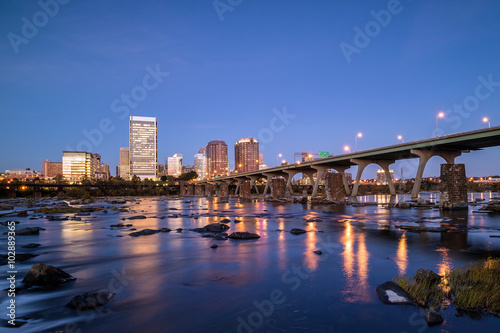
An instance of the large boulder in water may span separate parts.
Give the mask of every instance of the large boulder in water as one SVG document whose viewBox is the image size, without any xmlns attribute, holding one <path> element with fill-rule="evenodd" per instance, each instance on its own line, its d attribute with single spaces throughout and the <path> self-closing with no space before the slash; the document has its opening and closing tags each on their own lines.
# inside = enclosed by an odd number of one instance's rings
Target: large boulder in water
<svg viewBox="0 0 500 333">
<path fill-rule="evenodd" d="M 425 283 L 430 285 L 437 284 L 441 281 L 441 276 L 432 271 L 433 270 L 419 268 L 416 272 L 414 278 L 417 283 Z"/>
<path fill-rule="evenodd" d="M 71 308 L 79 310 L 85 310 L 94 309 L 98 307 L 106 304 L 113 298 L 116 293 L 112 292 L 108 290 L 102 290 L 102 291 L 90 293 L 87 293 L 73 297 L 70 302 L 66 306 Z"/>
<path fill-rule="evenodd" d="M 257 234 L 248 232 L 234 232 L 228 236 L 229 238 L 234 239 L 242 240 L 257 239 L 261 237 Z"/>
<path fill-rule="evenodd" d="M 76 278 L 67 273 L 60 269 L 53 266 L 40 263 L 34 264 L 25 277 L 22 282 L 29 285 L 44 286 L 56 286 L 68 282 L 75 280 Z"/>
<path fill-rule="evenodd" d="M 388 281 L 380 285 L 375 289 L 381 301 L 387 304 L 406 304 L 417 305 L 406 292 L 402 288 L 392 281 Z"/>
</svg>

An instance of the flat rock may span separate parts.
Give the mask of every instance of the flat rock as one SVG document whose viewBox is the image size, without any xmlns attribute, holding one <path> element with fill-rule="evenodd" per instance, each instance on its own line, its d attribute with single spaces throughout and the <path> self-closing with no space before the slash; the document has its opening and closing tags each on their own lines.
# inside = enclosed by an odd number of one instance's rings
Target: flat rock
<svg viewBox="0 0 500 333">
<path fill-rule="evenodd" d="M 260 238 L 260 235 L 254 233 L 246 232 L 233 232 L 233 233 L 228 236 L 228 237 L 232 239 L 245 240 L 256 239 Z"/>
<path fill-rule="evenodd" d="M 294 228 L 290 230 L 290 233 L 298 235 L 296 234 L 299 234 L 307 233 L 307 231 L 302 229 L 296 228 Z"/>
<path fill-rule="evenodd" d="M 159 230 L 147 229 L 143 229 L 143 230 L 135 232 L 130 233 L 129 235 L 133 237 L 137 237 L 142 236 L 155 234 L 160 232 Z"/>
<path fill-rule="evenodd" d="M 226 218 L 224 219 L 223 219 L 219 222 L 224 223 L 230 223 L 231 221 L 231 220 Z"/>
<path fill-rule="evenodd" d="M 313 251 L 313 253 L 320 255 L 322 254 L 322 251 L 318 250 L 314 250 L 316 251 Z"/>
<path fill-rule="evenodd" d="M 218 247 L 218 245 L 216 244 L 212 244 L 211 247 L 212 248 L 214 249 Z"/>
<path fill-rule="evenodd" d="M 26 244 L 20 247 L 27 248 L 35 248 L 41 246 L 40 244 L 36 243 L 30 243 Z"/>
<path fill-rule="evenodd" d="M 0 204 L 0 211 L 3 210 L 13 210 L 14 208 L 14 206 L 9 204 Z"/>
<path fill-rule="evenodd" d="M 399 286 L 395 283 L 391 281 L 388 281 L 376 287 L 376 291 L 381 301 L 387 304 L 406 304 L 417 305 L 406 292 Z"/>
<path fill-rule="evenodd" d="M 75 280 L 76 278 L 67 273 L 60 269 L 53 266 L 40 263 L 34 264 L 25 277 L 22 282 L 28 285 L 45 286 L 56 286 L 68 282 Z"/>
<path fill-rule="evenodd" d="M 112 292 L 108 290 L 102 290 L 102 291 L 90 293 L 87 293 L 73 297 L 70 302 L 66 306 L 71 308 L 79 310 L 85 310 L 94 309 L 98 307 L 106 304 L 113 298 L 116 293 Z"/>
<path fill-rule="evenodd" d="M 144 219 L 148 218 L 147 217 L 143 215 L 138 215 L 136 216 L 128 217 L 129 220 Z"/>
<path fill-rule="evenodd" d="M 40 230 L 45 230 L 44 228 L 36 227 L 28 227 L 30 228 L 19 229 L 15 231 L 16 235 L 16 236 L 31 235 L 38 235 Z M 4 232 L 3 234 L 8 234 L 8 232 Z"/>
</svg>

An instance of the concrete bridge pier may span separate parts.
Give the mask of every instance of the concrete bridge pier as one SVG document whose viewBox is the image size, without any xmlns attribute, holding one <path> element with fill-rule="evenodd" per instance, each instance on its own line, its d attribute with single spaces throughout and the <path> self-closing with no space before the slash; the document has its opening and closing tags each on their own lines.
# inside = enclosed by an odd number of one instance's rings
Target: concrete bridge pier
<svg viewBox="0 0 500 333">
<path fill-rule="evenodd" d="M 349 196 L 351 193 L 347 179 L 345 175 L 345 170 L 349 169 L 350 167 L 350 166 L 348 167 L 336 167 L 332 168 L 334 169 L 342 176 L 342 180 L 346 194 Z"/>
<path fill-rule="evenodd" d="M 254 186 L 257 195 L 259 195 L 259 190 L 256 183 L 255 182 L 261 177 L 257 176 L 248 176 L 246 177 L 250 179 L 250 187 Z"/>
<path fill-rule="evenodd" d="M 317 195 L 319 184 L 321 180 L 321 179 L 324 175 L 329 169 L 329 168 L 321 166 L 314 166 L 314 165 L 311 167 L 317 170 L 317 175 L 316 179 L 313 184 L 313 188 L 312 197 L 316 197 Z"/>
<path fill-rule="evenodd" d="M 180 188 L 179 192 L 179 196 L 186 196 L 186 192 L 185 181 L 179 181 L 179 186 Z"/>
<path fill-rule="evenodd" d="M 353 190 L 351 194 L 352 197 L 356 197 L 358 192 L 361 177 L 364 170 L 369 164 L 374 163 L 379 165 L 385 171 L 386 179 L 388 183 L 390 190 L 391 196 L 396 194 L 393 182 L 391 176 L 390 178 L 389 166 L 395 162 L 394 160 L 377 160 L 355 159 L 351 159 L 350 161 L 358 165 L 358 169 L 356 177 L 356 182 L 354 185 Z"/>
<path fill-rule="evenodd" d="M 194 194 L 195 196 L 199 196 L 199 197 L 203 196 L 204 190 L 204 185 L 203 185 L 198 184 L 194 186 Z"/>
<path fill-rule="evenodd" d="M 467 187 L 466 185 L 467 181 L 465 169 L 465 164 L 441 164 L 441 175 L 440 202 L 439 204 L 441 209 L 455 210 L 458 209 L 468 209 Z"/>
<path fill-rule="evenodd" d="M 275 175 L 268 173 L 263 173 L 263 176 L 266 177 L 266 184 L 264 189 L 263 196 L 266 196 L 271 183 L 273 178 Z"/>
<path fill-rule="evenodd" d="M 213 183 L 207 183 L 205 186 L 205 196 L 208 197 L 212 197 L 213 195 L 213 191 L 214 187 Z"/>
<path fill-rule="evenodd" d="M 416 175 L 414 184 L 411 195 L 411 198 L 414 199 L 418 198 L 418 196 L 420 189 L 423 173 L 426 165 L 430 158 L 434 156 L 440 156 L 445 160 L 447 164 L 455 164 L 455 158 L 461 155 L 461 152 L 443 151 L 436 151 L 416 149 L 411 149 L 411 153 L 419 157 L 419 164 Z"/>
<path fill-rule="evenodd" d="M 342 176 L 340 173 L 327 173 L 325 180 L 325 184 L 327 199 L 336 202 L 343 202 L 345 197 Z"/>
<path fill-rule="evenodd" d="M 189 196 L 193 196 L 194 194 L 194 185 L 188 184 L 190 185 L 186 185 L 186 195 Z"/>
<path fill-rule="evenodd" d="M 281 198 L 285 196 L 285 179 L 283 178 L 273 178 L 273 179 L 269 181 L 272 182 L 271 192 L 271 196 L 275 198 Z"/>
<path fill-rule="evenodd" d="M 228 197 L 229 195 L 229 181 L 223 181 L 219 183 L 219 197 Z"/>
<path fill-rule="evenodd" d="M 237 178 L 236 181 L 237 181 L 237 185 L 234 193 L 236 195 L 240 194 L 241 190 L 241 186 L 242 182 L 243 182 L 247 179 L 241 178 Z"/>
<path fill-rule="evenodd" d="M 240 198 L 250 198 L 251 196 L 251 185 L 249 180 L 242 181 L 239 195 Z"/>
<path fill-rule="evenodd" d="M 291 193 L 289 194 L 293 194 L 293 190 L 291 185 L 293 177 L 298 173 L 299 173 L 299 171 L 293 170 L 283 170 L 283 172 L 284 172 L 288 175 L 286 187 L 285 186 L 285 191 L 287 190 Z"/>
</svg>

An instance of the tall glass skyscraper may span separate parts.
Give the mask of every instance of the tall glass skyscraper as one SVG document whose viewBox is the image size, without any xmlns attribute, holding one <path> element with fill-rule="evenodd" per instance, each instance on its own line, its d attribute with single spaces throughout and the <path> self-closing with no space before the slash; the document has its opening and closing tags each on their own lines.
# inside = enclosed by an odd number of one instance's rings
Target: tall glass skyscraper
<svg viewBox="0 0 500 333">
<path fill-rule="evenodd" d="M 130 165 L 130 177 L 137 176 L 143 179 L 149 178 L 150 179 L 157 180 L 157 117 L 150 117 L 130 116 L 130 149 L 129 153 Z"/>
</svg>

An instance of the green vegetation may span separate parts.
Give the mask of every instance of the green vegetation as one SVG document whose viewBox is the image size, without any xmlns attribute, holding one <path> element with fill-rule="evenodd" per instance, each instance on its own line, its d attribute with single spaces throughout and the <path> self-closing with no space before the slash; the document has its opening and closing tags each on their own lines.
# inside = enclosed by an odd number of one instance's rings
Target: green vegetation
<svg viewBox="0 0 500 333">
<path fill-rule="evenodd" d="M 486 311 L 498 315 L 500 314 L 500 259 L 490 259 L 469 264 L 465 266 L 451 271 L 447 271 L 441 278 L 441 283 L 431 282 L 428 280 L 421 280 L 417 282 L 414 278 L 405 276 L 395 278 L 394 282 L 407 292 L 418 305 L 425 307 L 430 307 L 438 309 L 444 306 L 449 302 L 452 302 L 458 310 Z"/>
<path fill-rule="evenodd" d="M 450 273 L 450 283 L 451 289 L 455 297 L 455 306 L 460 309 L 485 309 L 494 313 L 500 314 L 500 259 L 487 259 L 489 260 L 469 264 L 461 268 L 455 270 Z"/>
</svg>

